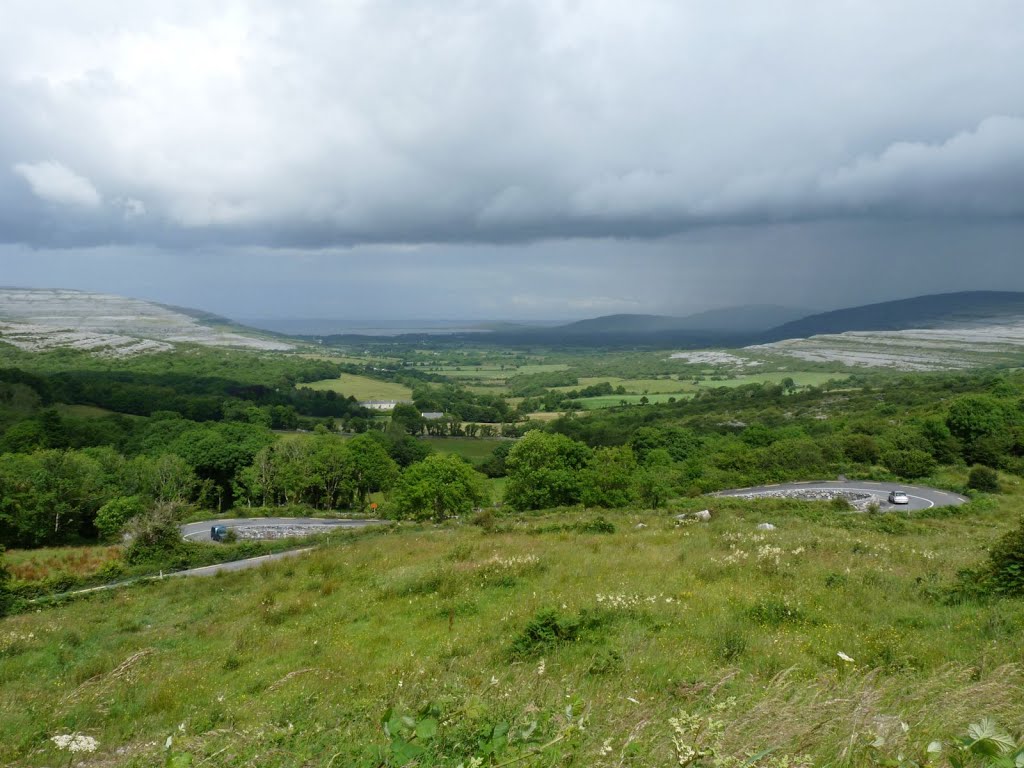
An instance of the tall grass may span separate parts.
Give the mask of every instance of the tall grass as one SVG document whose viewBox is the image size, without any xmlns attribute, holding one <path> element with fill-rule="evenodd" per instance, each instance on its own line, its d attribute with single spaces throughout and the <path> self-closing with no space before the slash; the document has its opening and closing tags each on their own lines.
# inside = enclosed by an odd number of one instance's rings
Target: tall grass
<svg viewBox="0 0 1024 768">
<path fill-rule="evenodd" d="M 412 526 L 329 544 L 312 555 L 245 573 L 152 583 L 0 622 L 0 765 L 41 766 L 59 762 L 49 736 L 77 731 L 97 738 L 101 747 L 85 764 L 149 766 L 175 755 L 191 755 L 194 764 L 231 766 L 466 765 L 475 757 L 493 766 L 522 757 L 516 765 L 677 766 L 671 718 L 723 708 L 720 750 L 738 758 L 766 750 L 814 765 L 867 765 L 877 758 L 869 746 L 882 737 L 894 751 L 958 733 L 986 713 L 1016 731 L 1024 727 L 1024 602 L 955 602 L 944 598 L 958 571 L 982 559 L 985 547 L 1015 522 L 1015 497 L 940 519 L 905 519 L 900 527 L 804 502 L 715 499 L 712 522 L 680 525 L 666 512 L 604 512 L 615 533 L 587 533 L 596 515 L 577 510 L 498 520 L 488 532 L 474 525 Z M 755 530 L 765 519 L 778 526 L 772 533 Z"/>
</svg>

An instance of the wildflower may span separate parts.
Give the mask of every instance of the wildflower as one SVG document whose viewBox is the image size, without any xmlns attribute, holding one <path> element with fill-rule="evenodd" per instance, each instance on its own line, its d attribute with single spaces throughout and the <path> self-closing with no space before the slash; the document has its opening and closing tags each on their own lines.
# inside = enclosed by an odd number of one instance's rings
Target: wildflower
<svg viewBox="0 0 1024 768">
<path fill-rule="evenodd" d="M 493 686 L 498 685 L 499 681 L 497 677 L 493 675 L 489 683 Z"/>
<path fill-rule="evenodd" d="M 95 738 L 76 733 L 52 736 L 51 740 L 59 749 L 73 753 L 90 753 L 96 751 L 98 743 Z"/>
<path fill-rule="evenodd" d="M 542 658 L 537 668 L 537 676 L 544 676 L 546 669 L 546 662 Z"/>
<path fill-rule="evenodd" d="M 606 756 L 610 754 L 613 750 L 611 744 L 611 738 L 607 738 L 603 743 L 599 751 L 602 756 Z"/>
<path fill-rule="evenodd" d="M 845 653 L 840 651 L 836 653 L 838 657 L 845 662 L 849 663 L 853 663 L 855 660 Z"/>
<path fill-rule="evenodd" d="M 173 737 L 169 735 L 166 740 L 164 746 L 165 750 L 170 750 L 171 747 L 173 742 Z"/>
</svg>

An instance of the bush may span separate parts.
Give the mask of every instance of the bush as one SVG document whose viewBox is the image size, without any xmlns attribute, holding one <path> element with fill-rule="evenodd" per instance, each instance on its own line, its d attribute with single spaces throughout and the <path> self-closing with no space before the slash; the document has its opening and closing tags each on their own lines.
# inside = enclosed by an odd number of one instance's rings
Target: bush
<svg viewBox="0 0 1024 768">
<path fill-rule="evenodd" d="M 894 450 L 886 452 L 882 457 L 883 464 L 896 475 L 906 478 L 917 478 L 929 475 L 936 466 L 934 458 L 927 452 L 915 449 L 907 450 Z"/>
<path fill-rule="evenodd" d="M 14 596 L 10 588 L 11 582 L 11 575 L 3 559 L 4 548 L 0 545 L 0 617 L 4 616 L 11 612 L 14 604 Z"/>
<path fill-rule="evenodd" d="M 125 551 L 124 558 L 125 562 L 131 565 L 142 564 L 173 564 L 173 560 L 183 554 L 184 544 L 179 527 L 179 508 L 172 504 L 161 504 L 148 514 L 134 519 L 129 528 L 131 542 Z"/>
<path fill-rule="evenodd" d="M 990 552 L 987 577 L 990 591 L 1003 595 L 1017 597 L 1024 597 L 1024 518 L 1016 529 L 1009 532 L 999 540 Z"/>
<path fill-rule="evenodd" d="M 998 474 L 994 469 L 981 465 L 971 468 L 968 479 L 967 487 L 978 491 L 987 492 L 998 493 L 1000 489 Z"/>
<path fill-rule="evenodd" d="M 145 513 L 145 502 L 138 496 L 123 496 L 112 499 L 98 510 L 95 521 L 95 525 L 102 539 L 109 541 L 115 541 L 120 537 L 129 521 Z"/>
<path fill-rule="evenodd" d="M 437 522 L 459 514 L 467 514 L 487 499 L 487 492 L 481 476 L 460 457 L 450 454 L 434 454 L 404 470 L 394 492 L 393 503 L 396 516 L 402 519 L 426 520 L 431 519 Z"/>
</svg>

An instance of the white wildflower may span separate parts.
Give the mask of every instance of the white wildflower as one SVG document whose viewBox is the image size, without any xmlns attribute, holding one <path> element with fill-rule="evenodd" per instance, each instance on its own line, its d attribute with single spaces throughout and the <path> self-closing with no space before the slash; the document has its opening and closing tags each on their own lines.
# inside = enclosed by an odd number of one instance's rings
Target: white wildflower
<svg viewBox="0 0 1024 768">
<path fill-rule="evenodd" d="M 837 652 L 838 657 L 845 662 L 849 663 L 853 663 L 854 659 L 842 651 Z"/>
<path fill-rule="evenodd" d="M 72 734 L 64 734 L 51 737 L 51 741 L 61 750 L 68 751 L 74 754 L 81 753 L 90 753 L 96 751 L 98 743 L 95 738 L 76 733 Z"/>
<path fill-rule="evenodd" d="M 546 661 L 542 658 L 536 670 L 538 676 L 544 676 L 546 669 Z"/>
<path fill-rule="evenodd" d="M 603 743 L 599 751 L 602 756 L 606 756 L 610 754 L 613 750 L 611 744 L 611 738 L 607 738 Z"/>
</svg>

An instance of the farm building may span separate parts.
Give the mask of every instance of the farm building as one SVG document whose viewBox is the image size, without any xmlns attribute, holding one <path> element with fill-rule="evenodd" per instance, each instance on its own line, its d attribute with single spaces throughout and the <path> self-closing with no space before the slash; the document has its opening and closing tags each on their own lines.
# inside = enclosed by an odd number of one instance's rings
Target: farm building
<svg viewBox="0 0 1024 768">
<path fill-rule="evenodd" d="M 411 400 L 371 400 L 359 402 L 359 406 L 367 409 L 381 411 L 392 411 L 398 403 L 411 403 Z"/>
</svg>

